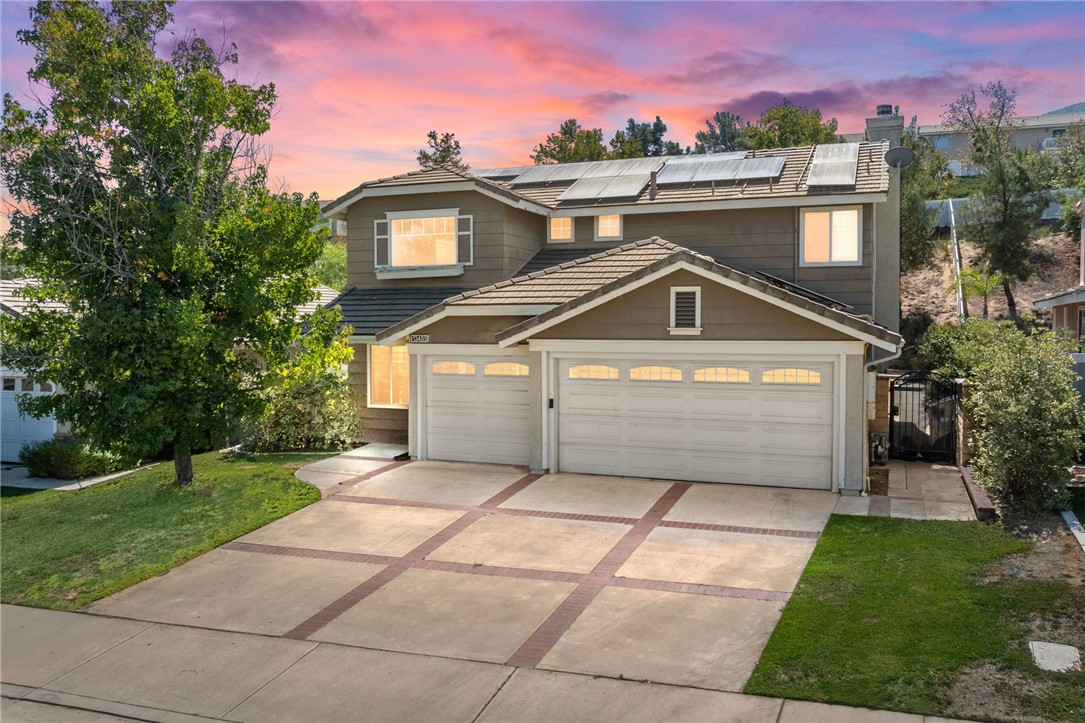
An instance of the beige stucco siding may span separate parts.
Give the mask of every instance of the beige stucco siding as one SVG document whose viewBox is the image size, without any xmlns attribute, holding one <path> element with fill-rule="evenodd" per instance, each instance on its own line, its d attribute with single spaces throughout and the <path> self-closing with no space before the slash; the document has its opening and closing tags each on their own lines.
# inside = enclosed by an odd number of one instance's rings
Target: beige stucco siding
<svg viewBox="0 0 1085 723">
<path fill-rule="evenodd" d="M 534 338 L 637 340 L 816 340 L 821 341 L 852 340 L 847 336 L 818 323 L 683 269 L 538 333 Z M 696 286 L 701 288 L 702 334 L 698 336 L 674 336 L 668 330 L 670 323 L 670 289 L 675 286 Z"/>
<path fill-rule="evenodd" d="M 482 194 L 468 191 L 434 194 L 414 194 L 363 199 L 352 205 L 347 211 L 347 285 L 365 288 L 376 287 L 451 287 L 476 288 L 508 278 L 543 246 L 545 238 L 545 218 L 514 208 Z M 458 209 L 459 214 L 473 216 L 473 263 L 465 267 L 463 275 L 378 281 L 374 269 L 374 221 L 385 218 L 387 212 L 429 210 Z"/>
<path fill-rule="evenodd" d="M 372 408 L 368 406 L 367 375 L 367 347 L 363 344 L 351 345 L 355 353 L 354 359 L 348 364 L 348 374 L 352 384 L 352 394 L 362 420 L 363 436 L 371 432 L 384 434 L 389 433 L 407 433 L 408 409 Z"/>
</svg>

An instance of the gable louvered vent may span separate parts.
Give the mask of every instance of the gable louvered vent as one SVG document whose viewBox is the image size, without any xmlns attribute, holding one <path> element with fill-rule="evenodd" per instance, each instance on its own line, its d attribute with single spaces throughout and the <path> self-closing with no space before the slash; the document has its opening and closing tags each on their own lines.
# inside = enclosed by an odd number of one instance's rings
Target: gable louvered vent
<svg viewBox="0 0 1085 723">
<path fill-rule="evenodd" d="M 698 293 L 695 291 L 674 291 L 674 311 L 673 328 L 698 328 Z"/>
</svg>

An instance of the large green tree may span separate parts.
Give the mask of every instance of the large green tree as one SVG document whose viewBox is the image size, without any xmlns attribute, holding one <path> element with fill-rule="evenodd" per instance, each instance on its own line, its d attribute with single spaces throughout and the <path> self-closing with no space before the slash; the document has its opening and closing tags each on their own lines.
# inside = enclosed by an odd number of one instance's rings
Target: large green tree
<svg viewBox="0 0 1085 723">
<path fill-rule="evenodd" d="M 603 142 L 603 131 L 599 129 L 584 129 L 575 118 L 571 118 L 562 123 L 557 133 L 548 134 L 545 140 L 536 147 L 530 157 L 535 164 L 548 164 L 604 160 L 608 158 L 608 151 Z"/>
<path fill-rule="evenodd" d="M 749 148 L 749 142 L 742 131 L 748 124 L 738 116 L 724 111 L 717 111 L 712 118 L 705 121 L 706 129 L 695 134 L 695 144 L 693 152 L 698 154 L 745 150 Z"/>
<path fill-rule="evenodd" d="M 231 45 L 217 52 L 195 34 L 176 39 L 171 50 L 157 45 L 172 19 L 169 1 L 112 2 L 41 0 L 30 11 L 31 26 L 16 35 L 36 52 L 29 78 L 42 87 L 43 106 L 27 109 L 9 95 L 4 98 L 0 151 L 2 180 L 17 202 L 3 254 L 41 281 L 31 296 L 63 302 L 67 311 L 36 309 L 3 325 L 5 365 L 25 371 L 32 379 L 59 383 L 64 393 L 23 400 L 22 408 L 36 415 L 52 413 L 92 438 L 141 456 L 171 449 L 178 483 L 192 481 L 191 452 L 226 437 L 244 417 L 261 411 L 260 392 L 271 382 L 299 333 L 294 307 L 312 298 L 310 266 L 319 255 L 324 237 L 317 198 L 270 191 L 259 136 L 268 130 L 275 97 L 273 85 L 248 86 L 229 78 L 238 55 Z"/>
<path fill-rule="evenodd" d="M 837 129 L 838 123 L 836 117 L 823 122 L 821 111 L 816 108 L 812 110 L 795 105 L 785 98 L 778 104 L 766 110 L 755 123 L 744 127 L 743 133 L 751 149 L 762 149 L 795 147 L 838 142 Z"/>
<path fill-rule="evenodd" d="M 427 149 L 418 149 L 417 160 L 421 169 L 448 168 L 462 173 L 469 170 L 469 165 L 463 161 L 461 144 L 455 137 L 454 133 L 439 133 L 435 131 L 429 131 L 427 135 Z"/>
<path fill-rule="evenodd" d="M 927 207 L 927 201 L 943 197 L 954 179 L 948 169 L 948 156 L 935 149 L 931 141 L 919 135 L 915 117 L 902 136 L 902 145 L 914 152 L 915 160 L 900 170 L 900 215 L 901 271 L 905 273 L 927 266 L 933 259 L 937 246 L 935 227 L 938 211 Z"/>
<path fill-rule="evenodd" d="M 1036 152 L 1016 147 L 1011 134 L 1017 93 L 998 82 L 983 84 L 978 97 L 975 91 L 965 93 L 947 107 L 942 119 L 947 125 L 971 133 L 970 163 L 980 174 L 964 215 L 964 230 L 966 237 L 980 248 L 982 260 L 1003 276 L 1003 289 L 1011 317 L 1017 318 L 1018 314 L 1012 289 L 1015 283 L 1027 281 L 1034 271 L 1031 236 L 1048 201 L 1049 170 L 1046 161 Z M 986 98 L 986 108 L 981 102 L 980 97 Z"/>
</svg>

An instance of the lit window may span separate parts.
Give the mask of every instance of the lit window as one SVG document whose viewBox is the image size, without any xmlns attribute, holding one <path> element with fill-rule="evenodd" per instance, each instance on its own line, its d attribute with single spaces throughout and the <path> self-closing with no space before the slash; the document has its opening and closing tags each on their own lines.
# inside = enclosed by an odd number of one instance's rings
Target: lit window
<svg viewBox="0 0 1085 723">
<path fill-rule="evenodd" d="M 629 379 L 635 381 L 682 381 L 682 369 L 665 366 L 640 366 L 630 368 Z"/>
<path fill-rule="evenodd" d="M 618 380 L 618 368 L 614 366 L 582 364 L 569 367 L 568 379 L 583 379 L 614 380 Z"/>
<path fill-rule="evenodd" d="M 529 368 L 526 364 L 511 362 L 496 362 L 492 363 L 487 363 L 484 367 L 484 376 L 501 376 L 524 377 L 529 376 Z"/>
<path fill-rule="evenodd" d="M 622 219 L 621 215 L 615 215 L 596 216 L 595 235 L 597 240 L 620 240 L 622 237 Z"/>
<path fill-rule="evenodd" d="M 573 233 L 573 219 L 568 217 L 562 218 L 550 218 L 550 241 L 555 242 L 570 242 L 574 240 Z"/>
<path fill-rule="evenodd" d="M 802 222 L 800 227 L 803 265 L 856 265 L 860 264 L 861 246 L 861 207 L 819 210 L 807 209 L 802 210 Z"/>
<path fill-rule="evenodd" d="M 749 383 L 750 379 L 750 373 L 748 369 L 729 367 L 707 367 L 695 369 L 693 379 L 694 382 L 718 383 Z"/>
<path fill-rule="evenodd" d="M 442 361 L 440 362 L 435 362 L 432 367 L 432 373 L 442 375 L 450 375 L 473 376 L 476 372 L 476 368 L 473 363 L 452 361 Z"/>
<path fill-rule="evenodd" d="M 472 263 L 472 216 L 460 216 L 455 208 L 445 211 L 435 212 L 431 215 L 404 214 L 402 218 L 390 213 L 388 219 L 377 219 L 374 223 L 375 251 L 375 266 L 379 268 L 404 268 L 434 266 L 449 266 Z"/>
<path fill-rule="evenodd" d="M 802 368 L 771 368 L 762 370 L 762 383 L 767 384 L 821 385 L 821 373 L 817 370 Z"/>
<path fill-rule="evenodd" d="M 368 372 L 368 386 L 369 390 L 368 405 L 372 407 L 407 407 L 409 399 L 409 359 L 406 345 L 390 346 L 369 345 L 368 350 L 369 367 Z"/>
</svg>

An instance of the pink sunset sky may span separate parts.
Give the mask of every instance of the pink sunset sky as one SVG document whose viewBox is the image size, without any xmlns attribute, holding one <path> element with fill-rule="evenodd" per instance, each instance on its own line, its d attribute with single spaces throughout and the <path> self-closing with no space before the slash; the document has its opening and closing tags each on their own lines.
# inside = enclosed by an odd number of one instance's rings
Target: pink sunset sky
<svg viewBox="0 0 1085 723">
<path fill-rule="evenodd" d="M 607 139 L 631 117 L 644 122 L 660 115 L 669 128 L 666 138 L 689 146 L 712 113 L 724 109 L 751 120 L 784 97 L 838 119 L 841 132 L 859 132 L 877 103 L 897 104 L 906 118 L 916 115 L 921 124 L 937 123 L 945 105 L 965 91 L 996 79 L 1019 91 L 1018 114 L 1039 114 L 1085 99 L 1085 2 L 696 2 L 514 3 L 220 2 L 183 0 L 174 8 L 176 33 L 193 30 L 215 42 L 225 35 L 237 44 L 241 59 L 236 76 L 244 82 L 275 82 L 279 107 L 266 141 L 272 149 L 272 174 L 294 190 L 334 198 L 365 180 L 412 170 L 428 130 L 453 131 L 462 144 L 466 161 L 476 168 L 528 164 L 531 149 L 568 117 L 602 129 Z M 0 85 L 25 102 L 33 90 L 25 76 L 33 54 L 14 39 L 16 30 L 28 25 L 28 3 L 0 2 Z"/>
</svg>

